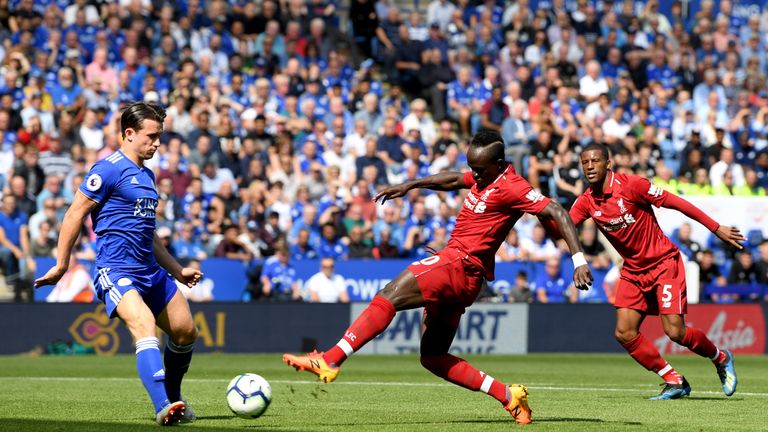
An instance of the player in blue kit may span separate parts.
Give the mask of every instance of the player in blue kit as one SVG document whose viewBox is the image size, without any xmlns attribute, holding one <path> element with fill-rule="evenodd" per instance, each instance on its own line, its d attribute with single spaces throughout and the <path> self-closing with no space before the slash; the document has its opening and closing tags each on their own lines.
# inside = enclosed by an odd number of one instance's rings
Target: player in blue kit
<svg viewBox="0 0 768 432">
<path fill-rule="evenodd" d="M 155 232 L 158 197 L 153 172 L 144 166 L 144 161 L 151 159 L 157 149 L 165 115 L 164 108 L 139 102 L 128 106 L 121 115 L 122 149 L 95 164 L 81 184 L 63 221 L 58 243 L 56 265 L 34 283 L 36 287 L 55 284 L 67 271 L 71 251 L 87 214 L 91 215 L 94 230 L 98 237 L 95 283 L 98 298 L 104 302 L 110 317 L 119 317 L 126 325 L 136 341 L 136 360 L 138 373 L 154 405 L 157 424 L 164 425 L 194 421 L 196 415 L 181 398 L 181 381 L 189 366 L 197 334 L 186 298 L 177 290 L 173 277 L 191 287 L 200 280 L 202 273 L 195 269 L 182 267 L 168 252 Z M 155 331 L 156 324 L 170 336 L 164 352 L 164 368 Z"/>
</svg>

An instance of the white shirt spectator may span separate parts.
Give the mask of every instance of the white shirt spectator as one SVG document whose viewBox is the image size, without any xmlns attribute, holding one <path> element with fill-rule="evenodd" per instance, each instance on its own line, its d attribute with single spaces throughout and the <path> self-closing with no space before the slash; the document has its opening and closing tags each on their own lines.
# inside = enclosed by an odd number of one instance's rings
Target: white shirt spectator
<svg viewBox="0 0 768 432">
<path fill-rule="evenodd" d="M 316 298 L 318 303 L 329 303 L 344 302 L 348 301 L 347 296 L 344 278 L 340 275 L 334 274 L 329 278 L 322 270 L 314 275 L 306 282 L 306 286 L 312 298 Z"/>
<path fill-rule="evenodd" d="M 741 165 L 734 163 L 729 164 L 722 160 L 720 160 L 711 166 L 709 176 L 712 187 L 716 187 L 723 184 L 723 177 L 726 171 L 730 170 L 733 176 L 734 186 L 739 187 L 744 185 L 745 181 L 743 169 Z"/>
<path fill-rule="evenodd" d="M 79 131 L 80 136 L 83 141 L 85 147 L 90 150 L 98 151 L 102 149 L 104 145 L 104 133 L 102 129 L 98 127 L 90 128 L 83 124 Z"/>
<path fill-rule="evenodd" d="M 622 139 L 629 133 L 631 129 L 630 125 L 622 123 L 617 122 L 614 118 L 608 118 L 602 125 L 603 132 L 606 136 L 611 137 Z"/>
<path fill-rule="evenodd" d="M 456 7 L 450 0 L 432 0 L 427 9 L 427 18 L 426 22 L 429 24 L 436 22 L 440 25 L 441 31 L 445 31 L 448 24 L 451 20 L 451 18 Z"/>
<path fill-rule="evenodd" d="M 586 75 L 579 80 L 579 92 L 581 96 L 593 98 L 598 96 L 604 93 L 608 93 L 609 89 L 607 80 L 601 76 L 595 79 L 588 75 Z"/>
<path fill-rule="evenodd" d="M 190 302 L 204 302 L 211 301 L 213 298 L 212 292 L 214 288 L 214 281 L 209 278 L 204 278 L 191 288 L 184 284 L 178 281 L 175 281 L 178 289 Z"/>
</svg>

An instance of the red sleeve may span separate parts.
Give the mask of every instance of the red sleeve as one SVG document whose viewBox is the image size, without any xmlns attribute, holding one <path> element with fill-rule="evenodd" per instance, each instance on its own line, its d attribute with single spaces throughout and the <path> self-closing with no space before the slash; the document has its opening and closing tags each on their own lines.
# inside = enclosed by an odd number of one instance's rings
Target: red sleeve
<svg viewBox="0 0 768 432">
<path fill-rule="evenodd" d="M 517 174 L 515 180 L 506 191 L 509 198 L 509 204 L 512 209 L 531 214 L 538 214 L 550 203 L 551 199 L 534 190 L 528 181 Z"/>
<path fill-rule="evenodd" d="M 473 177 L 471 171 L 466 171 L 463 176 L 463 180 L 466 186 L 469 188 L 476 184 L 476 182 Z"/>
<path fill-rule="evenodd" d="M 718 229 L 719 224 L 694 205 L 682 198 L 665 190 L 646 179 L 638 176 L 631 176 L 629 186 L 633 196 L 642 202 L 646 202 L 658 207 L 663 207 L 677 210 L 708 228 L 712 233 Z"/>
<path fill-rule="evenodd" d="M 694 220 L 705 226 L 710 232 L 714 232 L 719 228 L 719 224 L 700 209 L 681 197 L 667 192 L 664 195 L 663 207 L 677 210 Z"/>
<path fill-rule="evenodd" d="M 583 223 L 586 220 L 590 218 L 589 211 L 585 203 L 585 199 L 578 197 L 570 209 L 569 214 L 575 226 L 577 227 Z"/>
<path fill-rule="evenodd" d="M 633 175 L 627 178 L 628 183 L 626 189 L 633 200 L 638 203 L 650 204 L 660 208 L 664 201 L 665 197 L 668 193 L 660 187 L 652 183 L 647 179 Z"/>
</svg>

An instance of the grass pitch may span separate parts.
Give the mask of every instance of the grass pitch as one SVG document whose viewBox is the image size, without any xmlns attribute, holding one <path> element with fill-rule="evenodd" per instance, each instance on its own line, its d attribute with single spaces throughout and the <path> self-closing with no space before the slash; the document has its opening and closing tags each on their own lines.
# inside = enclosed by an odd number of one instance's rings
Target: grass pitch
<svg viewBox="0 0 768 432">
<path fill-rule="evenodd" d="M 535 424 L 528 426 L 515 425 L 510 416 L 489 396 L 468 391 L 442 381 L 421 368 L 416 356 L 357 356 L 347 361 L 336 383 L 320 384 L 309 373 L 298 373 L 281 363 L 279 355 L 196 354 L 182 389 L 199 417 L 195 424 L 178 426 L 178 430 L 232 431 L 237 430 L 270 431 L 507 431 L 511 429 L 572 431 L 617 430 L 759 431 L 768 429 L 768 358 L 742 355 L 735 358 L 740 387 L 731 399 L 723 395 L 714 369 L 709 361 L 696 357 L 669 357 L 670 363 L 686 376 L 694 389 L 690 397 L 675 401 L 650 401 L 646 398 L 659 392 L 659 379 L 625 355 L 567 355 L 471 356 L 467 359 L 492 376 L 510 382 L 527 384 Z M 150 402 L 136 374 L 133 356 L 99 357 L 11 357 L 0 357 L 0 431 L 156 431 Z M 224 395 L 228 380 L 242 372 L 256 372 L 271 381 L 274 401 L 264 416 L 254 420 L 239 419 L 229 412 Z"/>
</svg>

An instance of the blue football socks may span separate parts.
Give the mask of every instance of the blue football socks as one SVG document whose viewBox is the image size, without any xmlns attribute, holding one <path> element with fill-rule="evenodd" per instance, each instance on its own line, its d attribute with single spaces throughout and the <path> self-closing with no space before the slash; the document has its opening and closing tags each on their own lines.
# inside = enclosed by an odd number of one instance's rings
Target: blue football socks
<svg viewBox="0 0 768 432">
<path fill-rule="evenodd" d="M 150 396 L 155 408 L 155 413 L 159 412 L 165 405 L 169 404 L 169 400 L 166 393 L 165 384 L 165 372 L 163 367 L 159 349 L 159 340 L 155 337 L 147 337 L 138 340 L 136 343 L 136 361 L 138 373 L 142 382 Z"/>
</svg>

